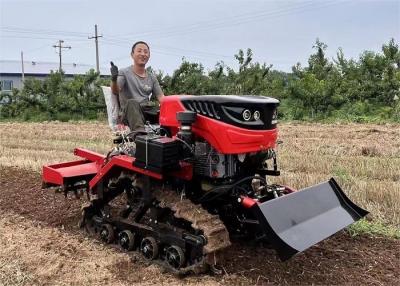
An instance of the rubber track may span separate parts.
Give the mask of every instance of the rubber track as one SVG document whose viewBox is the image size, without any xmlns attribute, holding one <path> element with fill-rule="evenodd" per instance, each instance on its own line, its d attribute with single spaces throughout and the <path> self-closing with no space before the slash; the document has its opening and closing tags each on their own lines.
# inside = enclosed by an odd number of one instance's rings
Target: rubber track
<svg viewBox="0 0 400 286">
<path fill-rule="evenodd" d="M 195 273 L 197 274 L 206 272 L 209 267 L 213 268 L 217 264 L 220 251 L 231 245 L 228 231 L 218 215 L 212 215 L 200 206 L 195 204 L 188 199 L 183 199 L 175 192 L 169 189 L 161 188 L 159 189 L 153 189 L 152 194 L 159 202 L 159 206 L 171 209 L 174 213 L 175 217 L 184 219 L 190 222 L 193 228 L 202 231 L 207 243 L 203 248 L 203 259 L 195 264 L 179 269 L 174 269 L 170 267 L 165 263 L 161 261 L 154 260 L 153 263 L 160 265 L 170 272 L 180 275 L 185 275 L 189 273 Z M 91 205 L 91 203 L 82 204 L 82 210 L 83 210 Z M 84 214 L 79 225 L 83 226 L 87 223 L 83 220 Z M 89 229 L 86 230 L 91 233 Z"/>
<path fill-rule="evenodd" d="M 215 264 L 216 262 L 217 253 L 231 245 L 227 228 L 220 219 L 218 215 L 213 215 L 199 205 L 195 205 L 190 199 L 182 198 L 175 192 L 164 188 L 162 190 L 154 192 L 153 194 L 160 203 L 160 206 L 169 208 L 173 211 L 175 217 L 184 219 L 192 223 L 192 227 L 195 229 L 202 230 L 207 242 L 203 249 L 203 253 L 205 257 L 205 261 L 211 265 Z"/>
</svg>

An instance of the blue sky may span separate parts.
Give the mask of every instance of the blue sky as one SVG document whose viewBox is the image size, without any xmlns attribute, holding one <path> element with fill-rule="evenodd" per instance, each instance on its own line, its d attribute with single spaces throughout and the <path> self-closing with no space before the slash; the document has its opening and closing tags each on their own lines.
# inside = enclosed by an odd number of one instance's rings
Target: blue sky
<svg viewBox="0 0 400 286">
<path fill-rule="evenodd" d="M 58 56 L 52 46 L 60 39 L 73 49 L 63 52 L 63 63 L 82 63 L 95 65 L 95 50 L 94 41 L 87 38 L 94 35 L 94 24 L 98 25 L 99 33 L 104 36 L 99 39 L 100 64 L 106 71 L 111 60 L 121 67 L 129 65 L 131 61 L 129 55 L 132 43 L 138 40 L 145 40 L 150 44 L 152 54 L 150 65 L 156 69 L 170 73 L 179 66 L 183 57 L 190 61 L 202 63 L 206 69 L 211 69 L 219 60 L 234 68 L 238 65 L 233 56 L 240 49 L 252 48 L 255 61 L 273 64 L 275 69 L 289 71 L 296 62 L 307 63 L 307 58 L 312 52 L 312 47 L 317 37 L 328 45 L 328 55 L 333 58 L 339 47 L 343 48 L 346 57 L 357 58 L 363 50 L 379 51 L 382 45 L 394 37 L 399 44 L 400 36 L 400 1 L 353 1 L 337 0 L 313 1 L 214 0 L 191 1 L 177 0 L 116 1 L 62 0 L 0 0 L 0 60 L 20 59 L 20 52 L 24 51 L 24 58 L 28 61 L 45 61 L 58 62 Z"/>
</svg>

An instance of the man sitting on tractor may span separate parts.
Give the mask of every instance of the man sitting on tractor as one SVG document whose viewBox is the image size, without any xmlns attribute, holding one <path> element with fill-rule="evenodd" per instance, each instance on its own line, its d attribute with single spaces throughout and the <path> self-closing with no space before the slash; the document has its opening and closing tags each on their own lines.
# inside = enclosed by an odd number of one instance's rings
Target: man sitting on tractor
<svg viewBox="0 0 400 286">
<path fill-rule="evenodd" d="M 120 123 L 128 126 L 131 131 L 135 131 L 144 130 L 145 120 L 144 111 L 151 109 L 151 104 L 150 99 L 155 96 L 159 102 L 164 95 L 156 76 L 152 73 L 146 70 L 146 65 L 150 58 L 150 49 L 148 44 L 142 41 L 138 41 L 132 46 L 131 55 L 134 64 L 118 71 L 118 67 L 111 62 L 111 89 L 113 93 L 119 96 L 120 108 Z"/>
</svg>

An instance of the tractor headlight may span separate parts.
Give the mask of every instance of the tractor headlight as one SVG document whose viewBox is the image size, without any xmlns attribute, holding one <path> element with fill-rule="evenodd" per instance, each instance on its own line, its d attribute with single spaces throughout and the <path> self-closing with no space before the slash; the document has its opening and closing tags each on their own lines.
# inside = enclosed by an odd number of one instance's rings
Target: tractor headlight
<svg viewBox="0 0 400 286">
<path fill-rule="evenodd" d="M 266 119 L 270 120 L 270 112 L 273 112 L 269 108 L 265 108 L 253 105 L 243 107 L 237 106 L 221 106 L 223 113 L 223 117 L 226 118 L 227 122 L 234 123 L 234 125 L 238 124 L 238 126 L 258 130 L 258 129 L 262 130 L 265 126 L 263 125 L 265 124 L 264 120 Z"/>
<path fill-rule="evenodd" d="M 242 116 L 245 121 L 249 121 L 250 120 L 252 115 L 250 110 L 247 109 L 243 111 Z"/>
</svg>

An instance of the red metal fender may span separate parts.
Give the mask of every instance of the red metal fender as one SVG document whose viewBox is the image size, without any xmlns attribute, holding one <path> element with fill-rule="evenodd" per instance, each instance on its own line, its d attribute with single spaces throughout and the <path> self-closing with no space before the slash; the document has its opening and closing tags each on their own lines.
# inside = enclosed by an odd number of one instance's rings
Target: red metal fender
<svg viewBox="0 0 400 286">
<path fill-rule="evenodd" d="M 85 159 L 81 160 L 73 161 L 43 166 L 42 175 L 43 184 L 57 185 L 64 186 L 69 183 L 80 180 L 90 178 L 96 175 L 104 161 L 105 156 L 91 151 L 79 148 L 74 149 L 74 154 Z"/>
<path fill-rule="evenodd" d="M 192 169 L 192 165 L 186 162 L 180 162 L 181 168 L 180 170 L 172 171 L 165 174 L 160 174 L 134 166 L 135 157 L 124 155 L 114 156 L 107 162 L 105 162 L 105 156 L 101 154 L 88 150 L 80 148 L 75 148 L 74 154 L 85 159 L 43 166 L 42 178 L 44 185 L 56 185 L 66 187 L 77 182 L 84 180 L 89 181 L 89 188 L 94 188 L 102 178 L 108 174 L 114 168 L 118 167 L 148 176 L 161 181 L 166 175 L 180 178 L 186 180 L 191 180 L 193 172 Z"/>
</svg>

